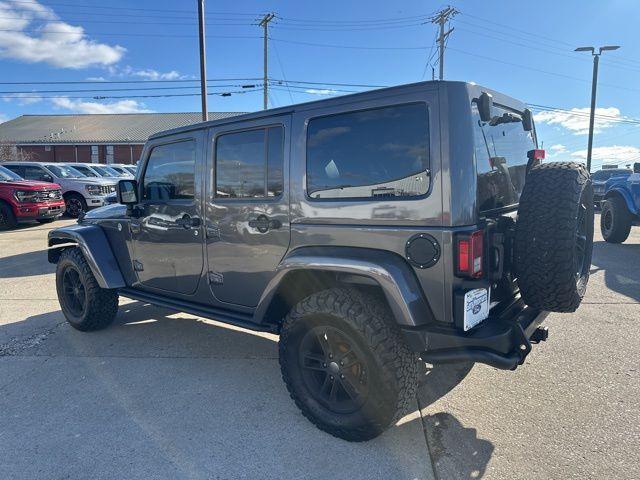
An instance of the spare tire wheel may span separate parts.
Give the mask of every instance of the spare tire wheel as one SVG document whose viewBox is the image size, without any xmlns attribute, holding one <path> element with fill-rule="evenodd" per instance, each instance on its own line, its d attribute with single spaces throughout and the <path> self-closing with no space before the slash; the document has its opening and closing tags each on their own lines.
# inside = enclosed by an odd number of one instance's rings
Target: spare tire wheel
<svg viewBox="0 0 640 480">
<path fill-rule="evenodd" d="M 551 162 L 536 166 L 528 173 L 519 204 L 515 243 L 515 266 L 521 295 L 528 306 L 554 312 L 573 312 L 578 308 L 585 293 L 589 275 L 593 244 L 593 226 L 594 218 L 593 187 L 589 174 L 583 164 L 566 162 Z"/>
</svg>

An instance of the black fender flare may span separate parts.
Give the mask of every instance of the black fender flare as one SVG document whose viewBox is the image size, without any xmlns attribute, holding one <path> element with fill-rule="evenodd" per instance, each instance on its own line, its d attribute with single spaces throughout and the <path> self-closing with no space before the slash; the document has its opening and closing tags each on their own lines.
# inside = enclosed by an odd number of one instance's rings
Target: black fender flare
<svg viewBox="0 0 640 480">
<path fill-rule="evenodd" d="M 123 288 L 126 284 L 123 277 L 106 236 L 102 229 L 96 225 L 84 225 L 78 224 L 51 230 L 48 235 L 48 262 L 57 263 L 62 249 L 71 246 L 76 246 L 80 248 L 92 271 L 100 287 L 108 289 Z"/>
<path fill-rule="evenodd" d="M 288 274 L 298 270 L 332 272 L 340 274 L 348 274 L 366 277 L 374 281 L 383 291 L 390 308 L 398 324 L 403 327 L 415 327 L 433 322 L 435 319 L 414 272 L 408 263 L 400 256 L 391 252 L 367 248 L 347 247 L 301 247 L 292 251 L 280 262 L 275 275 L 268 284 L 259 302 L 254 315 L 254 321 L 263 322 L 272 300 Z"/>
</svg>

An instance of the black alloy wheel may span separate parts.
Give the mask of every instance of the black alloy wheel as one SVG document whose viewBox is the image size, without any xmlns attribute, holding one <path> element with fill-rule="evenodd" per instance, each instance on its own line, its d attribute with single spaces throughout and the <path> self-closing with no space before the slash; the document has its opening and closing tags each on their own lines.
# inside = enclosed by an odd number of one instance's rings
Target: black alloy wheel
<svg viewBox="0 0 640 480">
<path fill-rule="evenodd" d="M 585 260 L 587 257 L 587 248 L 589 235 L 588 232 L 587 208 L 584 203 L 584 198 L 582 198 L 578 208 L 578 212 L 575 249 L 576 267 L 576 280 L 579 281 L 586 274 L 585 269 L 588 271 L 590 267 Z"/>
<path fill-rule="evenodd" d="M 368 398 L 368 389 L 366 357 L 352 338 L 345 332 L 329 326 L 318 326 L 309 330 L 300 342 L 299 361 L 303 379 L 307 387 L 314 395 L 317 400 L 329 410 L 336 413 L 350 413 L 358 411 Z"/>
<path fill-rule="evenodd" d="M 81 317 L 84 313 L 86 308 L 87 300 L 86 290 L 81 278 L 80 274 L 76 268 L 72 266 L 68 266 L 64 271 L 62 281 L 63 292 L 62 299 L 66 308 L 76 317 Z"/>
</svg>

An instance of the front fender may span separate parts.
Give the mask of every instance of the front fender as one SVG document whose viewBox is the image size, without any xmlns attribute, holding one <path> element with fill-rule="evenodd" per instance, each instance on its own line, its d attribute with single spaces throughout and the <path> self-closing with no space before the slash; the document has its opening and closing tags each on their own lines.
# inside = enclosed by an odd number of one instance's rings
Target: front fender
<svg viewBox="0 0 640 480">
<path fill-rule="evenodd" d="M 617 185 L 607 191 L 604 197 L 605 200 L 614 196 L 619 195 L 624 200 L 629 212 L 635 215 L 638 215 L 638 209 L 634 203 L 631 195 L 629 191 L 621 185 Z"/>
<path fill-rule="evenodd" d="M 398 324 L 407 327 L 413 327 L 430 323 L 435 319 L 416 277 L 410 266 L 399 256 L 390 252 L 364 248 L 342 247 L 303 247 L 293 251 L 282 260 L 275 275 L 269 283 L 262 296 L 255 313 L 255 319 L 260 322 L 265 316 L 270 304 L 287 275 L 299 270 L 331 272 L 351 274 L 369 278 L 380 286 Z"/>
<path fill-rule="evenodd" d="M 121 288 L 126 286 L 125 282 L 106 236 L 101 228 L 96 225 L 84 225 L 78 224 L 51 230 L 48 235 L 48 259 L 50 263 L 56 263 L 60 255 L 59 248 L 68 247 L 70 243 L 80 248 L 92 271 L 100 287 L 108 289 Z"/>
</svg>

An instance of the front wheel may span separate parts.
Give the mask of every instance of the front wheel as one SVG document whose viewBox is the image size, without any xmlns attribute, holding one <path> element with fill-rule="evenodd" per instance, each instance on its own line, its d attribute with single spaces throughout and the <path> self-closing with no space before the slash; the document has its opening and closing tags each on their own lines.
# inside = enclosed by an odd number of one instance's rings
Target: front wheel
<svg viewBox="0 0 640 480">
<path fill-rule="evenodd" d="M 623 199 L 616 196 L 604 200 L 600 222 L 602 236 L 607 243 L 623 243 L 628 237 L 631 230 L 631 216 Z"/>
<path fill-rule="evenodd" d="M 78 218 L 82 213 L 87 211 L 87 204 L 85 199 L 79 194 L 75 193 L 71 193 L 65 197 L 66 211 L 69 216 L 73 218 Z"/>
<path fill-rule="evenodd" d="M 17 224 L 17 222 L 11 206 L 0 201 L 0 228 L 4 228 L 8 229 L 15 228 Z"/>
<path fill-rule="evenodd" d="M 385 303 L 377 296 L 350 289 L 335 288 L 313 294 L 297 304 L 285 319 L 280 335 L 279 350 L 282 376 L 292 398 L 305 416 L 319 428 L 337 437 L 350 441 L 364 441 L 376 437 L 398 420 L 414 401 L 417 385 L 418 361 L 403 340 Z"/>
<path fill-rule="evenodd" d="M 70 325 L 78 330 L 85 331 L 99 330 L 111 324 L 117 314 L 118 304 L 118 293 L 114 290 L 104 289 L 99 286 L 87 262 L 79 248 L 70 248 L 63 251 L 58 261 L 56 273 L 56 285 L 58 298 L 62 311 Z"/>
</svg>

